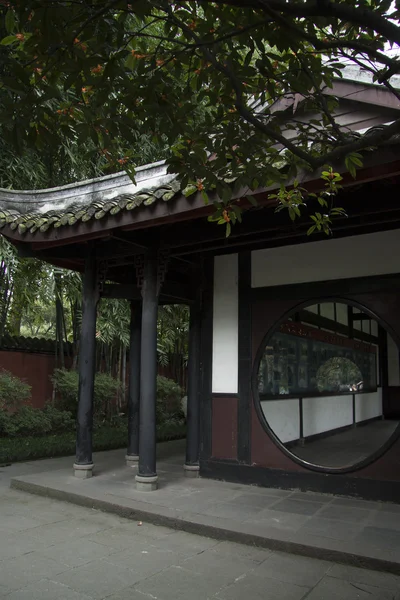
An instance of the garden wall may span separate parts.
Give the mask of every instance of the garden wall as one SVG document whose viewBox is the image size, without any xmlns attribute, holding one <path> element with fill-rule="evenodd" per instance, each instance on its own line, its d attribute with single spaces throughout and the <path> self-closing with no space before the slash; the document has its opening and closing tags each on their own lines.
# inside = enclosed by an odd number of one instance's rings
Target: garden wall
<svg viewBox="0 0 400 600">
<path fill-rule="evenodd" d="M 25 350 L 21 349 L 15 350 L 0 350 L 0 370 L 4 369 L 10 372 L 30 385 L 32 389 L 32 405 L 37 408 L 43 408 L 47 402 L 52 399 L 53 387 L 50 379 L 56 366 L 60 367 L 56 362 L 54 353 L 44 352 L 32 352 L 32 350 Z M 175 370 L 168 366 L 159 366 L 159 374 L 175 380 L 176 376 Z M 186 369 L 183 369 L 180 374 L 181 381 L 176 381 L 186 390 Z M 71 363 L 71 359 L 65 356 L 65 365 L 67 369 Z M 127 375 L 129 371 L 129 364 L 127 364 Z"/>
<path fill-rule="evenodd" d="M 53 373 L 55 366 L 55 356 L 47 354 L 25 352 L 21 351 L 8 351 L 0 350 L 0 369 L 4 369 L 23 380 L 31 386 L 32 390 L 32 405 L 37 408 L 43 408 L 47 401 L 51 399 L 53 388 L 50 378 Z"/>
</svg>

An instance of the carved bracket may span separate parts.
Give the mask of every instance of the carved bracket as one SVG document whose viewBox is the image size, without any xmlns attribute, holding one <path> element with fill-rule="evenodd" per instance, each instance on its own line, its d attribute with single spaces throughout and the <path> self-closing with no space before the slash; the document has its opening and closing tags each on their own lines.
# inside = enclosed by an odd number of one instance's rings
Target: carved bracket
<svg viewBox="0 0 400 600">
<path fill-rule="evenodd" d="M 105 261 L 99 261 L 97 265 L 97 285 L 99 294 L 101 295 L 104 290 L 104 287 L 106 280 L 109 268 L 108 261 L 104 260 Z"/>
<path fill-rule="evenodd" d="M 141 290 L 143 285 L 144 273 L 145 257 L 143 254 L 139 254 L 134 257 L 134 266 L 136 271 L 136 275 L 137 287 Z"/>
<path fill-rule="evenodd" d="M 159 296 L 162 285 L 165 280 L 168 268 L 169 262 L 169 249 L 160 249 L 158 253 L 157 260 L 157 294 Z"/>
<path fill-rule="evenodd" d="M 157 295 L 159 295 L 162 286 L 165 280 L 166 275 L 168 267 L 169 259 L 169 251 L 165 249 L 160 249 L 157 253 Z M 145 265 L 146 259 L 146 255 L 142 254 L 135 256 L 134 264 L 136 272 L 137 287 L 142 290 L 144 278 Z"/>
</svg>

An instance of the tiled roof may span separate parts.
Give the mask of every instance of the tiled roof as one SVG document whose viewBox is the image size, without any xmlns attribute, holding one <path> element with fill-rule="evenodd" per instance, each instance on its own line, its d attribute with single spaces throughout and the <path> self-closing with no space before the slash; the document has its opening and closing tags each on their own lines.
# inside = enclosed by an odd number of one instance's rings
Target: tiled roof
<svg viewBox="0 0 400 600">
<path fill-rule="evenodd" d="M 148 189 L 140 189 L 136 192 L 128 193 L 123 193 L 112 198 L 99 198 L 87 204 L 80 202 L 70 204 L 57 210 L 23 212 L 17 208 L 2 208 L 0 202 L 0 230 L 8 227 L 12 230 L 17 230 L 21 235 L 28 232 L 32 234 L 38 231 L 45 232 L 49 229 L 67 226 L 72 226 L 79 222 L 86 222 L 101 219 L 107 215 L 115 215 L 123 211 L 131 211 L 143 205 L 148 207 L 158 201 L 170 202 L 181 190 L 181 186 L 177 179 Z"/>
</svg>

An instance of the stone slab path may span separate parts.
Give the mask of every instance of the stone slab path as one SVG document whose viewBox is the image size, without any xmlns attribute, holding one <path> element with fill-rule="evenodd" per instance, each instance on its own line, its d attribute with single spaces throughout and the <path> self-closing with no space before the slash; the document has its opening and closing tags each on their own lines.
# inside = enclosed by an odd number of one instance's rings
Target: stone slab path
<svg viewBox="0 0 400 600">
<path fill-rule="evenodd" d="M 0 486 L 0 599 L 12 600 L 244 600 L 400 600 L 400 577 L 393 574 L 362 569 L 227 541 L 222 541 L 147 523 L 142 523 L 92 509 L 8 489 L 3 471 Z"/>
<path fill-rule="evenodd" d="M 158 468 L 160 489 L 154 492 L 137 492 L 134 483 L 135 468 L 125 466 L 123 450 L 95 454 L 96 476 L 88 480 L 78 480 L 72 476 L 72 458 L 52 459 L 5 467 L 0 477 L 7 478 L 13 488 L 98 509 L 132 519 L 174 528 L 183 532 L 199 534 L 216 539 L 248 544 L 271 550 L 287 552 L 400 575 L 400 505 L 375 502 L 304 492 L 262 488 L 203 479 L 192 480 L 183 477 L 182 460 L 182 441 L 160 445 Z"/>
</svg>

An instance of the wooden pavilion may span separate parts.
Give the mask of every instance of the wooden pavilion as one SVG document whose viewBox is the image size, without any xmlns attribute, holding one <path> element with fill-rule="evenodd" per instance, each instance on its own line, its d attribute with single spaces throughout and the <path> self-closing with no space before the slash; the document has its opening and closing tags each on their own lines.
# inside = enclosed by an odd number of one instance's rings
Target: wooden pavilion
<svg viewBox="0 0 400 600">
<path fill-rule="evenodd" d="M 275 213 L 275 205 L 265 188 L 252 191 L 259 205 L 247 211 L 242 223 L 235 224 L 231 237 L 226 238 L 224 228 L 211 225 L 206 218 L 213 210 L 212 201 L 206 207 L 200 193 L 185 199 L 178 181 L 168 174 L 162 162 L 138 168 L 135 186 L 126 174 L 113 175 L 49 190 L 0 192 L 0 230 L 24 256 L 34 256 L 55 265 L 83 272 L 83 312 L 79 370 L 80 376 L 75 475 L 84 478 L 93 475 L 92 436 L 96 317 L 96 306 L 102 296 L 130 299 L 132 308 L 130 360 L 128 463 L 138 461 L 137 487 L 145 491 L 157 488 L 156 445 L 157 305 L 180 302 L 190 306 L 190 331 L 188 377 L 187 443 L 184 469 L 187 476 L 201 475 L 281 487 L 298 487 L 400 501 L 400 444 L 398 427 L 382 447 L 360 463 L 342 468 L 326 468 L 293 458 L 270 434 L 261 416 L 255 385 L 258 352 L 265 337 L 291 310 L 301 311 L 306 305 L 342 301 L 374 317 L 397 344 L 400 338 L 400 207 L 397 203 L 400 186 L 400 139 L 393 139 L 377 151 L 369 151 L 355 181 L 341 165 L 334 166 L 345 176 L 338 204 L 345 207 L 349 217 L 336 220 L 333 237 L 305 235 L 310 223 L 306 215 L 293 225 L 284 212 Z M 400 101 L 360 76 L 349 75 L 324 92 L 340 98 L 335 120 L 347 132 L 379 128 L 399 117 Z M 379 345 L 383 408 L 379 415 L 400 417 L 400 381 L 388 381 L 387 344 Z M 302 184 L 314 190 L 320 185 L 319 173 L 305 175 Z M 294 106 L 283 107 L 290 120 Z M 397 349 L 392 360 L 400 362 Z"/>
</svg>

